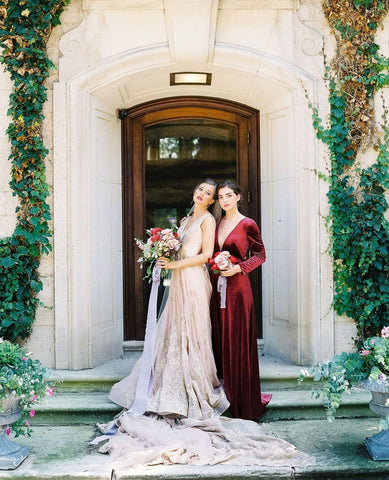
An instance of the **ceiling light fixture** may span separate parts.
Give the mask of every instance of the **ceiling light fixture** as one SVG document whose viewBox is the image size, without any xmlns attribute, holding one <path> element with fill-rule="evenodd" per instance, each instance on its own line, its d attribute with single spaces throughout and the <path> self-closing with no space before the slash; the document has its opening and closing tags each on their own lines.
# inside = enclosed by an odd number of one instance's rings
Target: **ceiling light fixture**
<svg viewBox="0 0 389 480">
<path fill-rule="evenodd" d="M 212 75 L 211 73 L 199 72 L 175 72 L 170 74 L 170 86 L 179 85 L 211 85 L 211 81 Z"/>
</svg>

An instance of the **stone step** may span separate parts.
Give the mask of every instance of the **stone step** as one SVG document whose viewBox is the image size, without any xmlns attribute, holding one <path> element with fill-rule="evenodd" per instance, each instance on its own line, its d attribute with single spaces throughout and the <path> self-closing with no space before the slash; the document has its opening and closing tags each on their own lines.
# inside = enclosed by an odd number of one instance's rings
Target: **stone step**
<svg viewBox="0 0 389 480">
<path fill-rule="evenodd" d="M 109 392 L 112 385 L 120 380 L 130 373 L 135 363 L 140 356 L 140 352 L 135 351 L 123 358 L 109 362 L 96 368 L 77 371 L 63 370 L 50 370 L 50 379 L 56 383 L 56 388 L 58 392 L 78 393 L 87 392 Z M 270 392 L 282 390 L 308 390 L 311 386 L 312 382 L 307 378 L 302 385 L 298 385 L 298 378 L 302 367 L 271 357 L 263 356 L 259 359 L 261 375 L 261 386 L 263 392 Z"/>
<path fill-rule="evenodd" d="M 120 411 L 120 407 L 110 402 L 107 393 L 112 385 L 130 372 L 134 361 L 126 358 L 93 369 L 80 371 L 51 371 L 51 378 L 57 382 L 57 393 L 36 406 L 36 416 L 30 420 L 33 432 L 30 438 L 18 437 L 15 442 L 30 447 L 30 455 L 15 471 L 0 471 L 0 478 L 6 477 L 15 480 L 114 480 L 153 480 L 157 478 L 164 480 L 217 480 L 240 480 L 252 478 L 259 480 L 284 480 L 288 479 L 313 480 L 387 480 L 389 476 L 389 462 L 372 462 L 362 440 L 378 432 L 379 419 L 373 415 L 368 406 L 370 393 L 363 390 L 356 390 L 345 396 L 343 405 L 339 408 L 337 420 L 331 423 L 326 420 L 325 410 L 320 399 L 313 398 L 308 390 L 310 383 L 304 381 L 303 388 L 296 386 L 300 367 L 269 357 L 260 357 L 262 392 L 272 393 L 273 397 L 262 420 L 274 435 L 293 443 L 299 449 L 316 457 L 317 465 L 305 471 L 290 469 L 285 470 L 215 465 L 203 467 L 179 465 L 130 468 L 123 473 L 117 471 L 110 456 L 98 454 L 96 447 L 89 446 L 89 441 L 98 434 L 96 423 L 108 422 Z"/>
<path fill-rule="evenodd" d="M 93 425 L 97 423 L 104 423 L 110 421 L 116 414 L 120 412 L 121 408 L 111 402 L 108 398 L 106 392 L 72 393 L 57 393 L 36 406 L 36 416 L 32 422 L 37 425 Z M 261 421 L 272 422 L 283 420 L 318 420 L 326 418 L 326 413 L 321 400 L 313 398 L 308 390 L 300 391 L 277 391 L 271 392 L 273 396 Z M 370 393 L 363 390 L 356 390 L 346 396 L 338 412 L 337 418 L 357 418 L 371 417 L 375 415 L 369 410 Z"/>
</svg>

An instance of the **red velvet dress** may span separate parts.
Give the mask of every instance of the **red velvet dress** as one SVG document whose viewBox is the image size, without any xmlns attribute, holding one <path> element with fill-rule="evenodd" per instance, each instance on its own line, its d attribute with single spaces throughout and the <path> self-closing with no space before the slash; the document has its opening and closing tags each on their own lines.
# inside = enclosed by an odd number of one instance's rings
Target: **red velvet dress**
<svg viewBox="0 0 389 480">
<path fill-rule="evenodd" d="M 226 395 L 230 403 L 230 411 L 235 418 L 252 419 L 260 418 L 266 409 L 261 399 L 257 341 L 253 295 L 249 279 L 247 274 L 264 263 L 266 256 L 264 247 L 259 229 L 254 220 L 244 217 L 225 239 L 224 245 L 219 245 L 218 240 L 219 223 L 216 228 L 215 245 L 214 251 L 227 251 L 239 260 L 242 273 L 227 278 L 226 301 L 226 308 L 220 308 L 220 294 L 217 290 L 218 274 L 210 273 L 213 290 L 211 300 L 211 311 L 213 348 L 217 369 L 218 377 L 223 379 Z M 252 256 L 247 257 L 250 251 Z"/>
</svg>

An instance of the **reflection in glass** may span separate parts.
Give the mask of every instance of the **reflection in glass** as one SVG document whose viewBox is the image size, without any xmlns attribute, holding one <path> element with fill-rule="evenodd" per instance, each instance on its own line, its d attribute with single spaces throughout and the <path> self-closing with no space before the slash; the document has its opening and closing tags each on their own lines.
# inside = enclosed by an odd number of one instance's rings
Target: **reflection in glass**
<svg viewBox="0 0 389 480">
<path fill-rule="evenodd" d="M 236 179 L 236 165 L 237 161 L 236 142 L 237 131 L 236 126 L 211 120 L 197 119 L 187 119 L 166 122 L 147 127 L 145 131 L 145 151 L 146 229 L 153 226 L 168 227 L 180 220 L 188 211 L 191 205 L 193 190 L 196 184 L 207 178 L 213 178 L 216 182 L 230 178 Z"/>
</svg>

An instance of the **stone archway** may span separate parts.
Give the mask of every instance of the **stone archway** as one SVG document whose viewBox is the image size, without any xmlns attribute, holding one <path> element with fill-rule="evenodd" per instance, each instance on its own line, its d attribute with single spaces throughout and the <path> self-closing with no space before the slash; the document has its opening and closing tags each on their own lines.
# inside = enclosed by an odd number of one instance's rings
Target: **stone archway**
<svg viewBox="0 0 389 480">
<path fill-rule="evenodd" d="M 171 66 L 159 61 L 165 57 L 165 47 L 157 46 L 114 56 L 70 79 L 54 84 L 54 120 L 55 160 L 54 198 L 56 289 L 55 318 L 57 368 L 79 369 L 93 366 L 120 355 L 122 342 L 121 323 L 121 228 L 119 200 L 120 180 L 120 123 L 115 110 L 176 93 L 165 83 Z M 318 213 L 319 195 L 317 179 L 311 172 L 317 168 L 317 153 L 304 94 L 298 81 L 303 81 L 310 92 L 315 95 L 315 81 L 295 67 L 262 52 L 222 45 L 219 52 L 219 58 L 240 58 L 240 69 L 230 64 L 213 65 L 213 75 L 220 80 L 207 89 L 207 95 L 221 98 L 224 80 L 235 83 L 237 92 L 244 76 L 249 77 L 252 86 L 250 95 L 245 94 L 245 103 L 261 110 L 262 202 L 262 227 L 269 257 L 263 269 L 264 320 L 265 352 L 299 363 L 314 361 L 320 350 L 320 338 L 314 334 L 320 324 L 319 276 L 320 264 L 318 233 L 320 228 Z M 205 94 L 201 87 L 188 86 L 180 89 L 178 94 Z M 259 63 L 261 67 L 261 74 L 248 68 Z M 306 202 L 302 191 L 310 193 L 311 203 Z M 131 92 L 126 98 L 117 92 Z M 104 217 L 109 223 L 100 223 Z M 297 118 L 300 128 L 295 128 Z"/>
</svg>

